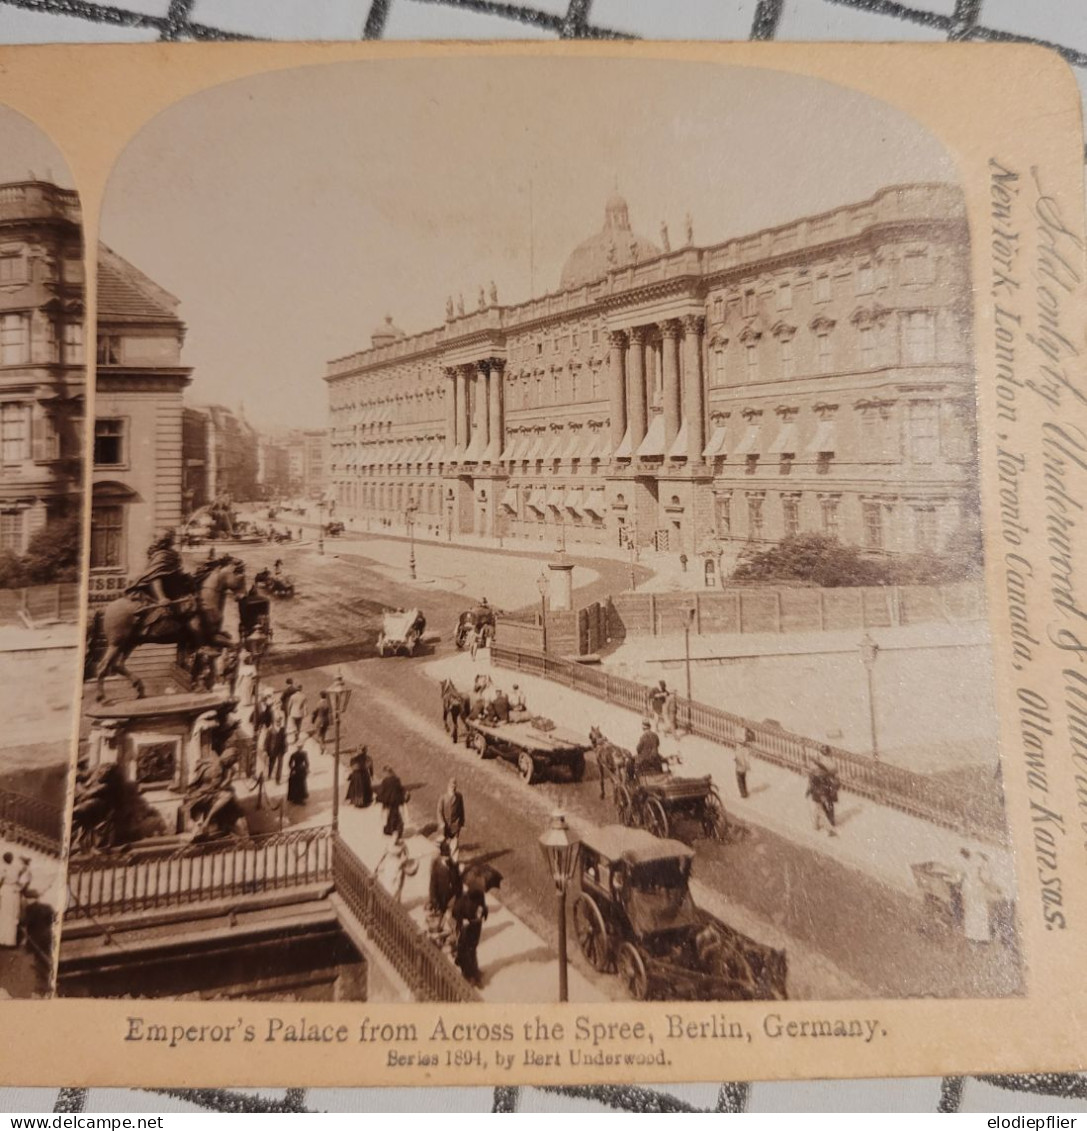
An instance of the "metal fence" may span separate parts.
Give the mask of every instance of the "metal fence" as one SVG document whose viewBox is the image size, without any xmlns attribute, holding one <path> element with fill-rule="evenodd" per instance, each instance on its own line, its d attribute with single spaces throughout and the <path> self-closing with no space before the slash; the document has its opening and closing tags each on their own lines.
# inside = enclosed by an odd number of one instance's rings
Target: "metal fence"
<svg viewBox="0 0 1087 1131">
<path fill-rule="evenodd" d="M 73 921 L 245 897 L 291 887 L 329 882 L 332 876 L 331 839 L 327 828 L 283 832 L 224 844 L 187 845 L 168 854 L 155 856 L 99 857 L 70 861 L 68 871 L 69 899 L 65 919 Z"/>
<path fill-rule="evenodd" d="M 341 838 L 336 837 L 333 850 L 333 877 L 335 890 L 381 952 L 411 989 L 413 1000 L 459 1002 L 482 1000 L 477 991 L 465 981 L 448 957 L 424 935 L 399 902 L 392 897 Z"/>
<path fill-rule="evenodd" d="M 841 748 L 831 747 L 843 789 L 961 833 L 1000 843 L 1008 838 L 1001 807 L 973 799 L 961 788 Z M 807 774 L 813 756 L 823 747 L 819 742 L 769 724 L 752 721 L 715 707 L 678 697 L 678 725 L 693 734 L 731 747 L 742 743 L 748 730 L 755 736 L 749 746 L 752 755 L 799 774 Z M 648 715 L 650 688 L 631 680 L 550 655 L 517 650 L 495 643 L 491 651 L 492 663 L 548 678 L 595 698 Z"/>
<path fill-rule="evenodd" d="M 37 798 L 6 790 L 0 790 L 0 832 L 6 840 L 21 844 L 55 857 L 61 856 L 63 829 L 63 813 L 59 808 Z"/>
</svg>

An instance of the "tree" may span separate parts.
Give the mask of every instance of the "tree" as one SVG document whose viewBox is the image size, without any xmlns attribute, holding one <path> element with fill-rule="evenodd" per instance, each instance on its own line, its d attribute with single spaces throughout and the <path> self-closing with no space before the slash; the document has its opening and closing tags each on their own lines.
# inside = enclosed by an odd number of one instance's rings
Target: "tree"
<svg viewBox="0 0 1087 1131">
<path fill-rule="evenodd" d="M 77 580 L 79 572 L 82 536 L 82 522 L 78 512 L 73 511 L 50 521 L 31 538 L 21 562 L 24 580 L 20 582 L 6 582 L 9 586 L 14 584 L 33 585 Z"/>
</svg>

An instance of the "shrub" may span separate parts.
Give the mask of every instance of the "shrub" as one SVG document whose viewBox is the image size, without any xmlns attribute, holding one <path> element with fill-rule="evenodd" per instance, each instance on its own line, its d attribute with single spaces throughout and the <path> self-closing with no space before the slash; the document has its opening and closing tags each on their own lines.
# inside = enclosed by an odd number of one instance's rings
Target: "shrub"
<svg viewBox="0 0 1087 1131">
<path fill-rule="evenodd" d="M 76 580 L 79 572 L 82 525 L 79 514 L 73 512 L 50 521 L 31 538 L 23 562 L 28 581 L 24 584 L 41 584 Z"/>
</svg>

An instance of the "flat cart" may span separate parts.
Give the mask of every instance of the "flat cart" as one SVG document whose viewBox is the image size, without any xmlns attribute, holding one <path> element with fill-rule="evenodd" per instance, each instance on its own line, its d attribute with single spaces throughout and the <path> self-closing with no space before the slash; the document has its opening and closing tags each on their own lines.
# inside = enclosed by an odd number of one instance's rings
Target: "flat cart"
<svg viewBox="0 0 1087 1131">
<path fill-rule="evenodd" d="M 377 648 L 379 656 L 403 654 L 413 656 L 426 627 L 426 621 L 421 611 L 415 608 L 383 613 L 382 628 L 377 641 Z"/>
<path fill-rule="evenodd" d="M 583 954 L 594 970 L 617 973 L 634 1000 L 784 1000 L 787 996 L 787 966 L 786 953 L 752 939 L 695 905 L 688 887 L 694 851 L 682 842 L 656 837 L 644 830 L 611 825 L 584 834 L 578 851 L 578 892 L 573 907 L 573 931 Z"/>
<path fill-rule="evenodd" d="M 571 782 L 579 782 L 583 779 L 586 767 L 586 753 L 589 744 L 574 733 L 557 728 L 545 729 L 532 720 L 495 724 L 484 723 L 478 719 L 468 719 L 466 723 L 468 731 L 467 743 L 481 758 L 498 757 L 514 764 L 527 784 L 534 784 L 545 777 L 553 777 L 556 769 L 563 771 Z"/>
</svg>

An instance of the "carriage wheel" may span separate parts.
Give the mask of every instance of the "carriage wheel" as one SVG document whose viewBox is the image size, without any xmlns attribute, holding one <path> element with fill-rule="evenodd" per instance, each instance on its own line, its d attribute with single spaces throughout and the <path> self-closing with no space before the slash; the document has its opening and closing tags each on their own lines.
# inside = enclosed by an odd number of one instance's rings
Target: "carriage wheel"
<svg viewBox="0 0 1087 1131">
<path fill-rule="evenodd" d="M 619 783 L 614 788 L 614 798 L 618 816 L 621 823 L 629 828 L 634 826 L 636 816 L 632 797 L 626 785 Z"/>
<path fill-rule="evenodd" d="M 578 897 L 573 909 L 574 931 L 581 950 L 593 969 L 602 972 L 606 971 L 610 964 L 610 946 L 605 921 L 594 900 L 583 894 Z"/>
<path fill-rule="evenodd" d="M 723 805 L 719 796 L 715 792 L 709 794 L 705 799 L 702 817 L 702 824 L 704 835 L 708 838 L 713 838 L 723 842 L 728 839 L 729 823 Z"/>
<path fill-rule="evenodd" d="M 653 835 L 662 838 L 667 838 L 669 834 L 669 822 L 668 817 L 660 801 L 653 797 L 647 797 L 643 803 L 642 812 L 642 826 Z"/>
<path fill-rule="evenodd" d="M 526 784 L 533 784 L 536 779 L 536 765 L 531 755 L 525 751 L 521 751 L 518 756 L 517 762 L 518 770 Z"/>
<path fill-rule="evenodd" d="M 467 742 L 473 748 L 481 759 L 486 758 L 488 752 L 486 738 L 480 731 L 470 732 Z"/>
<path fill-rule="evenodd" d="M 622 942 L 616 958 L 616 970 L 633 1000 L 646 1001 L 649 993 L 649 978 L 644 960 L 638 949 L 630 942 Z"/>
</svg>

